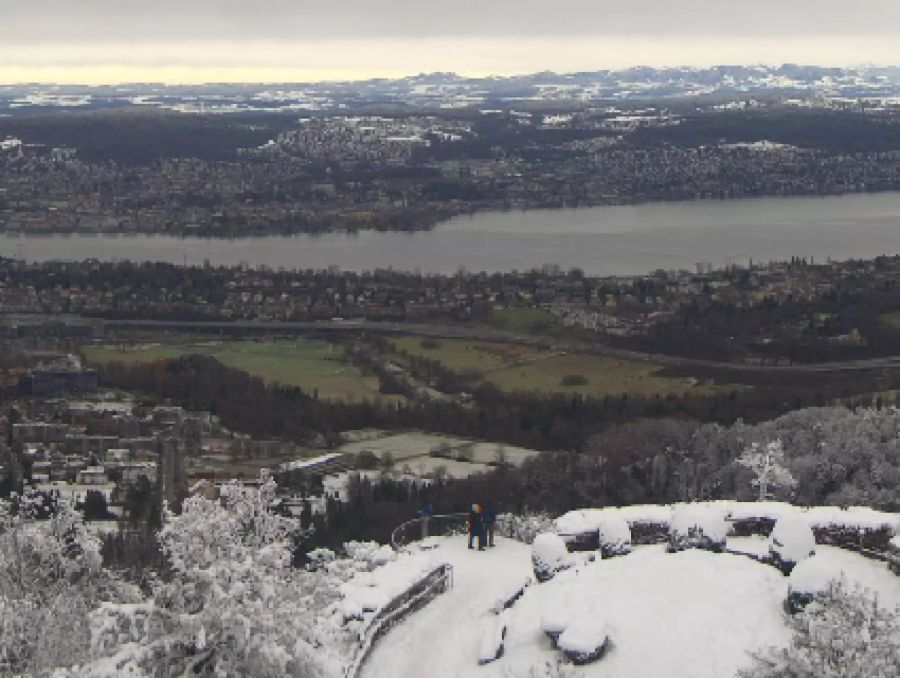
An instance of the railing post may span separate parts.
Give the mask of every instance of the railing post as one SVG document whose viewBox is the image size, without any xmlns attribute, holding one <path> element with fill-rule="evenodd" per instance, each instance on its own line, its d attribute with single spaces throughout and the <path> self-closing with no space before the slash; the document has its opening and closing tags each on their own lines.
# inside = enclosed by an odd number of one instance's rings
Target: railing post
<svg viewBox="0 0 900 678">
<path fill-rule="evenodd" d="M 421 539 L 423 540 L 427 539 L 429 535 L 428 532 L 429 516 L 421 516 L 420 522 L 421 530 Z"/>
</svg>

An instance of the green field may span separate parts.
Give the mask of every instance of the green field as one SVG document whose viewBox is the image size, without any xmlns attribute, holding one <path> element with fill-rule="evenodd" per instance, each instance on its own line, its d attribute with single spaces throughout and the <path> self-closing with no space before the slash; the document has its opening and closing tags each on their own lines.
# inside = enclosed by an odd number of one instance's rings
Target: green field
<svg viewBox="0 0 900 678">
<path fill-rule="evenodd" d="M 900 311 L 896 311 L 884 314 L 879 317 L 879 320 L 882 326 L 893 331 L 900 331 Z"/>
<path fill-rule="evenodd" d="M 394 340 L 394 345 L 409 354 L 440 361 L 445 367 L 456 372 L 479 372 L 482 380 L 492 383 L 506 391 L 530 391 L 579 394 L 597 396 L 628 394 L 651 396 L 657 394 L 710 393 L 720 387 L 696 384 L 693 380 L 661 376 L 659 366 L 651 363 L 590 355 L 553 352 L 519 345 L 450 339 L 437 341 L 437 348 L 426 348 L 432 344 L 415 337 L 405 337 Z M 587 383 L 565 387 L 561 381 L 568 375 L 581 375 Z"/>
<path fill-rule="evenodd" d="M 378 378 L 363 375 L 357 367 L 346 361 L 342 348 L 324 341 L 310 340 L 268 342 L 246 341 L 203 342 L 176 344 L 103 345 L 83 347 L 83 353 L 88 363 L 122 362 L 126 363 L 149 362 L 163 358 L 173 358 L 194 354 L 208 355 L 228 366 L 243 370 L 269 382 L 300 387 L 310 392 L 317 391 L 321 398 L 351 402 L 386 397 L 378 393 Z"/>
</svg>

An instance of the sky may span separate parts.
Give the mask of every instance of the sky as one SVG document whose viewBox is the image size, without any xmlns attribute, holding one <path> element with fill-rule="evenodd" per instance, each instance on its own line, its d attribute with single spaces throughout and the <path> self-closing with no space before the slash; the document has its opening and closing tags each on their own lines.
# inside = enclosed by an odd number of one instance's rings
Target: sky
<svg viewBox="0 0 900 678">
<path fill-rule="evenodd" d="M 454 71 L 464 75 L 507 75 L 545 70 L 578 71 L 645 65 L 781 64 L 786 62 L 827 65 L 900 64 L 900 0 L 558 0 L 140 0 L 0 0 L 0 83 L 47 82 L 97 84 L 123 82 L 292 82 L 393 77 L 431 71 Z"/>
</svg>

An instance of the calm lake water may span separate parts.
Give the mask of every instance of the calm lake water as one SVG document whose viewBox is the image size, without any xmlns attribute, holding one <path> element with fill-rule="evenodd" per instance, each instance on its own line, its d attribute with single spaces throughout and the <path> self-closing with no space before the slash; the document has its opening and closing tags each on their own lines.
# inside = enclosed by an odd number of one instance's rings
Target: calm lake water
<svg viewBox="0 0 900 678">
<path fill-rule="evenodd" d="M 155 261 L 224 264 L 265 264 L 272 267 L 321 268 L 334 265 L 346 270 L 385 268 L 451 273 L 462 267 L 472 271 L 503 271 L 528 269 L 548 263 L 580 268 L 593 275 L 632 275 L 656 269 L 692 268 L 695 262 L 708 261 L 719 267 L 729 261 L 786 259 L 792 256 L 841 259 L 900 253 L 900 193 L 811 198 L 767 198 L 725 201 L 704 201 L 626 206 L 488 213 L 453 219 L 428 232 L 250 238 L 234 240 L 140 236 L 58 236 L 36 237 L 0 235 L 0 256 L 20 256 L 30 261 L 85 259 Z"/>
</svg>

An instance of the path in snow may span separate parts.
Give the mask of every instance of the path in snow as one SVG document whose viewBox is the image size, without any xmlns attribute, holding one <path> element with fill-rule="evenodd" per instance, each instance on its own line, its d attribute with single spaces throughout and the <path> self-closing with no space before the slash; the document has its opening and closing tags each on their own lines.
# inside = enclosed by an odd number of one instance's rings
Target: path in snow
<svg viewBox="0 0 900 678">
<path fill-rule="evenodd" d="M 512 586 L 532 574 L 529 546 L 513 540 L 498 538 L 496 547 L 482 552 L 467 549 L 465 536 L 444 539 L 436 553 L 454 565 L 454 582 L 451 590 L 439 596 L 424 608 L 394 628 L 377 643 L 362 672 L 362 678 L 464 678 L 476 672 L 480 637 L 473 630 L 487 614 L 490 606 Z"/>
</svg>

